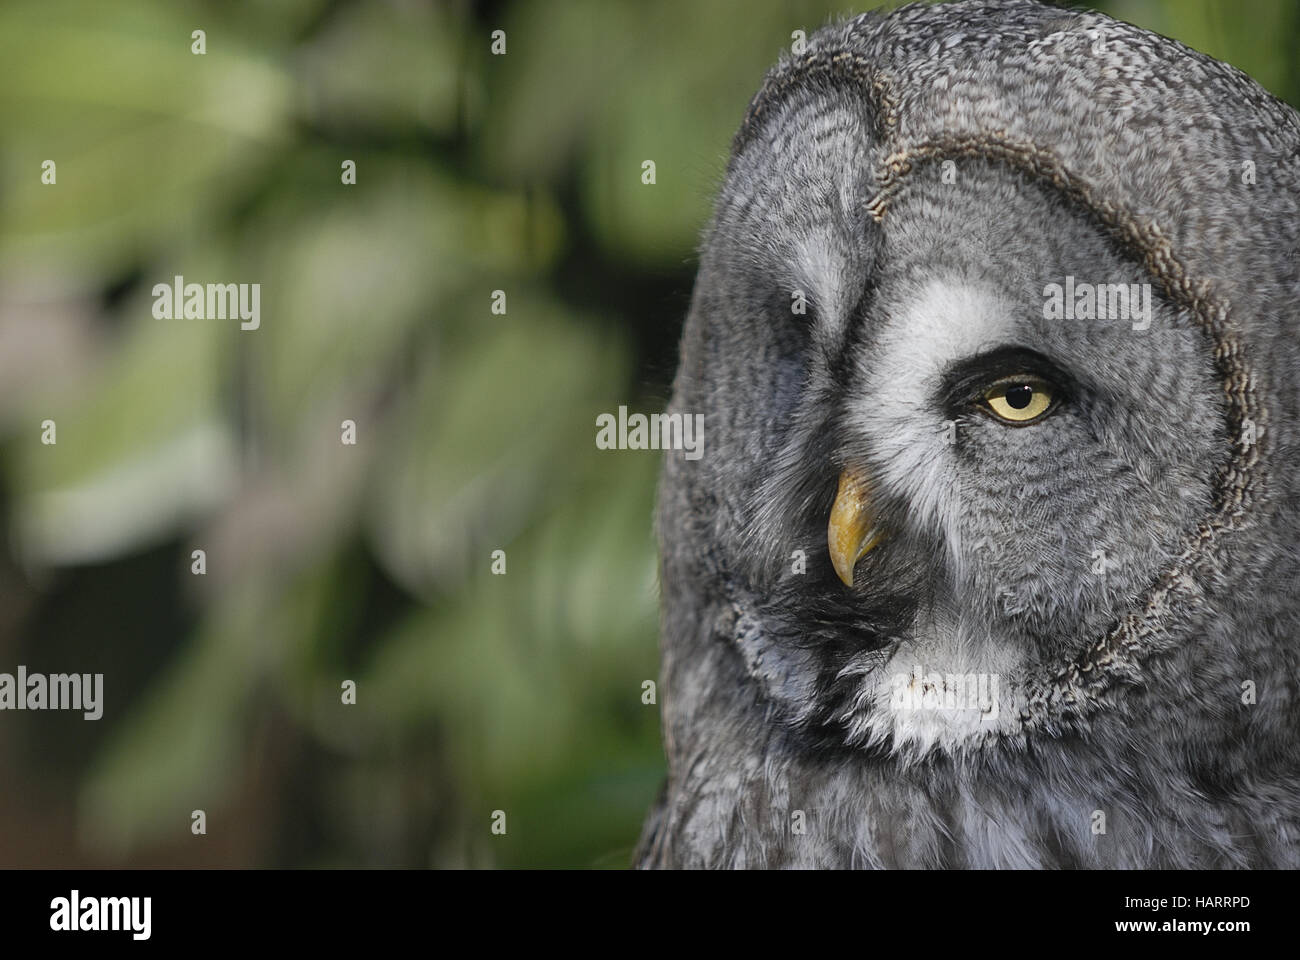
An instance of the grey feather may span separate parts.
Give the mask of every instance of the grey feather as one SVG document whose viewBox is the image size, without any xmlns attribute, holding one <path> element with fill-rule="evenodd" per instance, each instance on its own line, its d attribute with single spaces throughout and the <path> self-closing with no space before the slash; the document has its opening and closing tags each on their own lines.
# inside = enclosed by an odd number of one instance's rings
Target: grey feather
<svg viewBox="0 0 1300 960">
<path fill-rule="evenodd" d="M 706 457 L 667 456 L 660 492 L 663 729 L 670 776 L 637 855 L 642 867 L 1300 867 L 1300 550 L 1300 267 L 1300 117 L 1241 73 L 1172 41 L 1102 16 L 1011 0 L 908 8 L 827 27 L 770 72 L 742 123 L 705 241 L 670 410 L 705 415 Z M 1060 372 L 1059 401 L 1039 423 L 1011 428 L 964 402 L 959 375 L 1007 351 L 1030 351 Z M 827 556 L 827 517 L 844 467 L 864 470 L 889 538 L 860 561 L 850 588 L 838 580 Z M 1045 318 L 1046 290 L 1067 277 L 1098 284 L 1151 285 L 1150 323 Z M 995 678 L 997 709 L 897 707 L 890 694 L 907 675 Z"/>
</svg>

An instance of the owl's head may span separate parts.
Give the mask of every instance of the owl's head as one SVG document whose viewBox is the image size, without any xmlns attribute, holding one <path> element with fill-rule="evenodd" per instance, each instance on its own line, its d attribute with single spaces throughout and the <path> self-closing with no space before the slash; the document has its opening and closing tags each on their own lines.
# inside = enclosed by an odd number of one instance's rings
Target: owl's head
<svg viewBox="0 0 1300 960">
<path fill-rule="evenodd" d="M 669 458 L 661 509 L 668 603 L 694 592 L 693 611 L 739 653 L 745 672 L 778 721 L 848 747 L 922 754 L 1062 733 L 1100 712 L 1142 709 L 1115 692 L 1158 685 L 1168 656 L 1206 661 L 1199 680 L 1179 679 L 1185 692 L 1232 677 L 1215 633 L 1241 605 L 1243 584 L 1262 584 L 1295 528 L 1288 517 L 1280 545 L 1258 542 L 1271 506 L 1262 459 L 1279 403 L 1294 408 L 1295 348 L 1267 348 L 1295 291 L 1295 219 L 1278 224 L 1269 210 L 1296 208 L 1295 115 L 1229 68 L 1105 17 L 1011 3 L 907 12 L 830 27 L 768 77 L 738 135 L 697 281 L 674 401 L 677 410 L 705 413 L 709 455 L 697 465 Z M 1273 178 L 1265 190 L 1238 177 L 1244 159 Z M 1294 458 L 1293 439 L 1280 436 L 1272 450 Z"/>
</svg>

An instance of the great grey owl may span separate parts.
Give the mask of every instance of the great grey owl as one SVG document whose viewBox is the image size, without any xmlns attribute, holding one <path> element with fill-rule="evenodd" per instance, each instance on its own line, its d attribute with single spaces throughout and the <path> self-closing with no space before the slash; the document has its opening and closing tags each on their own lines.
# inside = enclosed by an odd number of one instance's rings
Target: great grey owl
<svg viewBox="0 0 1300 960">
<path fill-rule="evenodd" d="M 905 8 L 824 28 L 770 71 L 742 121 L 703 249 L 670 410 L 705 417 L 705 457 L 667 456 L 660 490 L 663 733 L 670 774 L 635 857 L 641 867 L 1272 867 L 1300 865 L 1300 270 L 1300 117 L 1240 72 L 1177 43 L 1100 15 L 1008 0 Z"/>
</svg>

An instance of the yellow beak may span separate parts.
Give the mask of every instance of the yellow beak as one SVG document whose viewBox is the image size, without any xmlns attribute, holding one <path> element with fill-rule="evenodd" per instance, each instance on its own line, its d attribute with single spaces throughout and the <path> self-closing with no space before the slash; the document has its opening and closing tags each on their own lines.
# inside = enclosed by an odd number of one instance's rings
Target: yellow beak
<svg viewBox="0 0 1300 960">
<path fill-rule="evenodd" d="M 870 498 L 870 488 L 862 472 L 849 468 L 840 474 L 838 491 L 831 511 L 828 529 L 828 543 L 830 556 L 836 573 L 846 586 L 852 587 L 856 563 L 884 539 L 884 534 L 877 526 Z"/>
</svg>

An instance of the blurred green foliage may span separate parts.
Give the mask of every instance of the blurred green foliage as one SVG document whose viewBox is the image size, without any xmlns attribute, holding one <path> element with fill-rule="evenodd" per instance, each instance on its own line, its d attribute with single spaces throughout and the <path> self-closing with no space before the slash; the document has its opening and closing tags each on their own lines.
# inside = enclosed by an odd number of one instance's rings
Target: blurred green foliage
<svg viewBox="0 0 1300 960">
<path fill-rule="evenodd" d="M 842 7 L 824 2 L 471 2 L 15 0 L 0 7 L 0 432 L 0 501 L 8 551 L 0 563 L 0 670 L 104 672 L 107 703 L 101 722 L 68 715 L 0 714 L 0 865 L 624 866 L 662 774 L 657 708 L 641 703 L 642 682 L 657 676 L 653 453 L 596 451 L 594 417 L 626 403 L 649 412 L 665 402 L 699 234 L 745 103 L 796 28 L 811 32 Z M 1230 61 L 1294 103 L 1298 86 L 1296 5 L 1133 0 L 1106 9 Z M 241 333 L 237 322 L 154 319 L 150 288 L 180 273 L 190 281 L 262 283 L 262 329 Z M 208 836 L 190 835 L 191 810 L 207 811 Z M 358 444 L 340 444 L 342 420 L 356 420 Z M 489 53 L 494 29 L 506 30 L 507 55 Z M 340 703 L 342 681 L 357 681 L 357 705 Z M 44 419 L 57 422 L 57 445 L 39 442 Z M 191 574 L 192 550 L 206 550 L 207 574 Z M 495 549 L 507 551 L 507 575 L 490 574 Z M 488 831 L 496 809 L 508 815 L 506 836 Z M 357 184 L 341 184 L 342 161 L 356 161 Z M 506 315 L 490 312 L 492 291 L 506 291 Z M 656 185 L 641 184 L 643 160 L 656 161 Z M 41 183 L 41 162 L 53 159 L 58 183 Z M 206 31 L 206 54 L 190 52 L 194 29 Z"/>
</svg>

